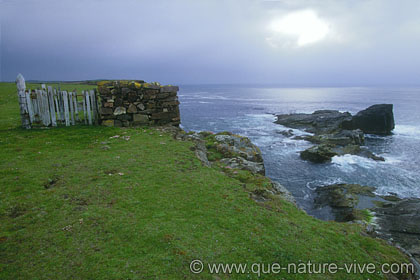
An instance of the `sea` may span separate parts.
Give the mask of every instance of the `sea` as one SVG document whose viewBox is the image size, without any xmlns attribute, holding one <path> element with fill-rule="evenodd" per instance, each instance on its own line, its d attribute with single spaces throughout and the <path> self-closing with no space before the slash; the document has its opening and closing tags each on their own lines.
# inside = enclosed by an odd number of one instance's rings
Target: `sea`
<svg viewBox="0 0 420 280">
<path fill-rule="evenodd" d="M 180 87 L 179 93 L 181 116 L 181 127 L 187 131 L 210 131 L 214 132 L 229 131 L 248 137 L 262 150 L 267 176 L 285 186 L 295 197 L 298 205 L 309 214 L 328 221 L 334 217 L 325 209 L 318 209 L 314 206 L 315 188 L 337 183 L 352 183 L 376 187 L 378 195 L 395 194 L 402 198 L 416 197 L 420 199 L 420 88 L 380 88 L 374 87 L 308 88 L 290 88 L 271 86 L 217 85 L 185 85 Z M 316 110 L 331 109 L 354 114 L 372 105 L 381 103 L 389 103 L 394 105 L 394 116 L 396 125 L 392 135 L 388 136 L 366 135 L 366 145 L 368 149 L 385 158 L 385 163 L 353 155 L 335 156 L 331 163 L 315 164 L 302 160 L 299 156 L 299 152 L 313 145 L 305 140 L 293 140 L 280 133 L 288 128 L 274 123 L 276 114 L 299 113 L 311 113 Z M 303 135 L 308 133 L 293 128 L 294 135 Z"/>
</svg>

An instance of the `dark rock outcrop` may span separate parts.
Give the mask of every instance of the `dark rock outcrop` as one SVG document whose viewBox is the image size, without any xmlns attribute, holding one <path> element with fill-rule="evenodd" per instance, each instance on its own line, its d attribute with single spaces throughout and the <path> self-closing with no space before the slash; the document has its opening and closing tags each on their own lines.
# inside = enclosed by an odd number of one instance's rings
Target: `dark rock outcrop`
<svg viewBox="0 0 420 280">
<path fill-rule="evenodd" d="M 283 125 L 287 127 L 302 129 L 308 132 L 318 134 L 323 134 L 336 132 L 341 130 L 341 124 L 345 121 L 351 121 L 351 114 L 347 112 L 343 113 L 335 110 L 318 110 L 311 114 L 305 114 L 301 113 L 295 114 L 289 114 L 277 115 L 277 119 L 275 123 Z"/>
<path fill-rule="evenodd" d="M 395 125 L 392 109 L 393 104 L 378 104 L 361 111 L 356 115 L 352 117 L 348 112 L 343 113 L 333 110 L 320 110 L 310 114 L 302 114 L 304 113 L 293 114 L 277 115 L 277 120 L 274 122 L 288 127 L 302 129 L 315 135 L 296 136 L 291 139 L 299 140 L 303 139 L 318 145 L 310 148 L 300 153 L 301 158 L 316 163 L 322 163 L 329 162 L 333 156 L 349 154 L 356 155 L 379 161 L 384 161 L 385 159 L 367 150 L 360 147 L 365 141 L 364 133 L 385 134 L 389 134 Z M 285 131 L 283 135 L 288 137 L 293 136 Z"/>
<path fill-rule="evenodd" d="M 393 113 L 393 104 L 377 104 L 359 112 L 349 121 L 344 121 L 342 125 L 344 128 L 352 130 L 353 129 L 361 129 L 365 133 L 371 134 L 386 135 L 390 134 L 393 129 L 394 129 L 395 125 Z"/>
<path fill-rule="evenodd" d="M 380 207 L 374 209 L 377 226 L 376 232 L 379 237 L 389 240 L 393 240 L 394 243 L 396 243 L 405 249 L 420 263 L 420 199 L 403 199 L 403 200 L 385 203 Z"/>
</svg>

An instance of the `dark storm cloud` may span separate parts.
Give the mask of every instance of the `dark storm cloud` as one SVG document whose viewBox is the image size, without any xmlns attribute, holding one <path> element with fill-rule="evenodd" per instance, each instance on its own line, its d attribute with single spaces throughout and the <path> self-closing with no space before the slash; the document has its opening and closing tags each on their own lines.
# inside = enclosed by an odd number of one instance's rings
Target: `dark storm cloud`
<svg viewBox="0 0 420 280">
<path fill-rule="evenodd" d="M 420 77 L 418 48 L 420 41 L 420 4 L 417 0 L 397 1 L 334 1 L 330 0 L 318 1 L 267 1 L 245 0 L 211 1 L 176 0 L 168 1 L 143 1 L 125 0 L 121 1 L 95 0 L 75 1 L 0 0 L 0 48 L 1 80 L 13 80 L 20 71 L 27 79 L 68 80 L 106 78 L 135 78 L 168 83 L 273 83 L 289 85 L 322 85 L 419 84 Z M 316 42 L 303 46 L 297 46 L 295 37 L 276 33 L 269 28 L 271 22 L 294 12 L 310 10 L 329 26 L 328 35 Z"/>
</svg>

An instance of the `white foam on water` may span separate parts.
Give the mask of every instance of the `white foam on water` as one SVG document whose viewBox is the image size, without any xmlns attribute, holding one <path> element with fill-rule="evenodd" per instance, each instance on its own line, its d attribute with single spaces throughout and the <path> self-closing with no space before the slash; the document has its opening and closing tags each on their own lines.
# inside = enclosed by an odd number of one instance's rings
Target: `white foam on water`
<svg viewBox="0 0 420 280">
<path fill-rule="evenodd" d="M 364 168 L 369 169 L 377 167 L 378 163 L 379 162 L 372 160 L 374 159 L 370 159 L 355 155 L 345 154 L 347 155 L 339 156 L 334 156 L 331 161 L 331 162 L 341 170 L 345 172 L 352 172 L 356 171 L 356 167 L 359 166 Z"/>
<path fill-rule="evenodd" d="M 340 184 L 345 183 L 341 178 L 328 178 L 330 179 L 322 180 L 316 180 L 308 182 L 307 181 L 306 187 L 311 190 L 313 191 L 317 189 L 318 187 L 332 185 L 336 184 Z"/>
<path fill-rule="evenodd" d="M 410 138 L 420 139 L 420 128 L 419 126 L 407 125 L 396 125 L 394 130 L 393 132 L 395 136 L 409 137 Z"/>
</svg>

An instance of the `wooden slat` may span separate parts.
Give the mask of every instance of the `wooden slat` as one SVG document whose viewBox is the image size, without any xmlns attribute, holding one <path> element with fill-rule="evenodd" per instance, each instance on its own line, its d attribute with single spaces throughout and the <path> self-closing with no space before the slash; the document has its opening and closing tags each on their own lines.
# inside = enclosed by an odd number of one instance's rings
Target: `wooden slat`
<svg viewBox="0 0 420 280">
<path fill-rule="evenodd" d="M 38 121 L 43 124 L 43 122 L 44 122 L 42 117 L 43 117 L 42 113 L 43 109 L 41 108 L 43 108 L 42 104 L 43 104 L 42 98 L 41 91 L 37 89 L 36 91 L 35 89 L 36 97 L 36 102 L 38 111 L 37 113 L 38 117 Z"/>
<path fill-rule="evenodd" d="M 62 93 L 64 109 L 65 125 L 68 126 L 70 125 L 69 111 L 68 96 L 67 91 L 63 91 Z"/>
<path fill-rule="evenodd" d="M 79 122 L 79 115 L 78 115 L 79 113 L 78 108 L 77 93 L 78 92 L 74 91 L 73 101 L 74 101 L 75 117 L 76 122 Z"/>
<path fill-rule="evenodd" d="M 31 94 L 31 98 L 34 111 L 34 122 L 37 123 L 40 121 L 39 114 L 39 107 L 38 96 L 36 92 L 36 90 L 33 94 L 34 98 L 32 100 L 32 91 Z"/>
<path fill-rule="evenodd" d="M 63 96 L 64 96 L 63 92 L 59 88 L 57 92 L 58 96 L 58 100 L 60 108 L 60 118 L 63 123 L 65 122 L 65 117 L 64 104 L 64 100 Z"/>
<path fill-rule="evenodd" d="M 57 92 L 55 88 L 54 87 L 53 94 L 54 102 L 56 107 L 57 117 L 58 121 L 62 122 L 60 108 L 58 101 Z"/>
<path fill-rule="evenodd" d="M 95 94 L 93 90 L 90 90 L 89 92 L 91 104 L 92 118 L 92 123 L 93 121 L 96 125 L 97 117 L 96 119 L 97 114 L 96 107 Z"/>
<path fill-rule="evenodd" d="M 44 125 L 47 126 L 51 125 L 51 117 L 49 105 L 48 95 L 46 90 L 45 89 L 45 84 L 44 86 L 44 90 L 43 88 L 42 92 L 44 107 L 44 115 L 45 121 Z"/>
<path fill-rule="evenodd" d="M 99 123 L 99 109 L 98 102 L 97 93 L 96 89 L 91 91 L 93 91 L 94 108 L 95 112 L 95 125 L 98 125 Z"/>
<path fill-rule="evenodd" d="M 25 93 L 27 105 L 30 121 L 31 125 L 35 121 L 34 110 L 31 97 L 30 95 L 30 91 L 26 90 Z"/>
<path fill-rule="evenodd" d="M 18 93 L 18 98 L 20 109 L 22 126 L 27 129 L 31 129 L 31 124 L 28 109 L 27 102 L 27 98 L 25 92 L 26 88 L 26 84 L 24 79 L 22 75 L 20 73 L 17 77 L 16 82 Z"/>
<path fill-rule="evenodd" d="M 85 91 L 82 91 L 83 108 L 84 123 L 87 124 L 87 115 L 86 102 Z"/>
<path fill-rule="evenodd" d="M 74 110 L 73 93 L 74 92 L 70 92 L 68 93 L 69 95 L 69 102 L 70 116 L 71 124 L 74 125 L 75 125 Z"/>
<path fill-rule="evenodd" d="M 54 104 L 54 100 L 52 88 L 53 87 L 49 86 L 47 88 L 47 92 L 48 98 L 49 108 L 51 120 L 51 125 L 55 127 L 56 125 L 57 127 L 56 116 L 55 108 Z"/>
<path fill-rule="evenodd" d="M 92 125 L 92 115 L 91 108 L 90 95 L 88 91 L 86 91 L 86 103 L 87 111 L 88 121 L 89 125 Z"/>
</svg>

